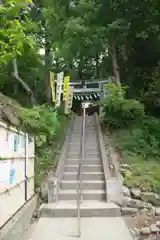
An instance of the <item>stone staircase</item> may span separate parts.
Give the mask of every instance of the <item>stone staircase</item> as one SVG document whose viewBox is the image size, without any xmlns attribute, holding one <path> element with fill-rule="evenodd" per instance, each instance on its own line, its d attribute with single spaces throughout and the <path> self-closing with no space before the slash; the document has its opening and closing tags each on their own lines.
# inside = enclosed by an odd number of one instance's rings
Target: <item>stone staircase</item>
<svg viewBox="0 0 160 240">
<path fill-rule="evenodd" d="M 86 119 L 86 125 L 85 156 L 85 160 L 82 164 L 81 172 L 82 176 L 82 200 L 105 200 L 105 190 L 104 192 L 105 187 L 104 176 L 102 164 L 100 156 L 100 152 L 97 139 L 95 122 L 93 117 L 89 116 Z M 77 200 L 77 180 L 78 164 L 80 160 L 80 155 L 81 143 L 80 139 L 81 133 L 81 129 L 82 121 L 80 116 L 80 119 L 77 119 L 74 126 L 67 158 L 64 170 L 64 177 L 61 183 L 60 187 L 59 200 Z"/>
<path fill-rule="evenodd" d="M 42 204 L 40 210 L 39 209 L 40 218 L 30 239 L 33 240 L 45 240 L 43 239 L 52 240 L 71 240 L 75 239 L 88 240 L 95 240 L 99 239 L 104 240 L 133 240 L 125 223 L 121 217 L 120 208 L 113 203 L 107 202 L 106 195 L 108 196 L 108 188 L 106 193 L 106 176 L 103 171 L 104 161 L 102 165 L 100 146 L 101 146 L 98 136 L 98 128 L 96 125 L 96 120 L 94 115 L 86 118 L 86 128 L 85 151 L 85 159 L 82 165 L 82 200 L 80 206 L 80 221 L 78 221 L 77 214 L 77 194 L 76 190 L 77 186 L 77 176 L 78 166 L 80 158 L 81 145 L 82 117 L 77 117 L 75 118 L 72 131 L 68 145 L 67 153 L 62 160 L 63 169 L 61 177 L 58 201 L 46 204 Z M 78 229 L 80 229 L 81 235 L 78 235 Z M 112 189 L 113 184 L 110 184 L 110 188 Z M 107 187 L 108 185 L 108 179 L 107 181 Z"/>
<path fill-rule="evenodd" d="M 86 116 L 85 141 L 85 159 L 82 163 L 81 173 L 82 175 L 82 202 L 80 207 L 81 209 L 81 217 L 106 216 L 120 216 L 120 210 L 116 205 L 111 203 L 107 203 L 106 196 L 106 190 L 105 181 L 102 162 L 99 144 L 97 133 L 97 128 L 96 123 L 95 116 Z M 63 178 L 60 183 L 60 189 L 58 197 L 58 202 L 47 204 L 43 204 L 40 211 L 42 216 L 65 217 L 77 217 L 77 177 L 78 169 L 81 153 L 81 146 L 82 124 L 82 117 L 76 116 L 73 124 L 71 137 L 69 143 L 67 156 L 65 160 Z"/>
</svg>

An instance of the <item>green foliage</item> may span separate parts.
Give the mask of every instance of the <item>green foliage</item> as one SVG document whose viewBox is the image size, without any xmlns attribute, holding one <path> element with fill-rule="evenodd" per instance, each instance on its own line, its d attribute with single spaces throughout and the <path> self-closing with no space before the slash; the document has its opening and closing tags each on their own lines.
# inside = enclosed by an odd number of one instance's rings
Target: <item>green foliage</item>
<svg viewBox="0 0 160 240">
<path fill-rule="evenodd" d="M 17 111 L 17 115 L 21 120 L 21 128 L 31 134 L 35 137 L 36 153 L 36 164 L 35 168 L 36 174 L 36 186 L 39 186 L 44 177 L 46 173 L 51 167 L 55 167 L 57 162 L 56 161 L 57 151 L 61 146 L 64 139 L 66 128 L 68 121 L 68 117 L 64 116 L 59 110 L 55 111 L 51 106 L 42 105 L 29 109 L 25 108 L 21 108 Z"/>
<path fill-rule="evenodd" d="M 160 149 L 158 146 L 150 146 L 146 139 L 146 134 L 143 130 L 139 128 L 140 129 L 132 129 L 132 133 L 127 129 L 116 130 L 111 136 L 114 144 L 115 144 L 117 149 L 121 154 L 124 162 L 130 165 L 131 169 L 125 177 L 124 182 L 127 186 L 132 187 L 137 187 L 144 191 L 154 191 L 159 193 L 160 189 L 160 169 L 159 165 Z"/>
<path fill-rule="evenodd" d="M 46 106 L 41 105 L 43 106 L 37 106 L 34 108 L 29 109 L 21 108 L 19 115 L 21 119 L 22 123 L 22 127 L 26 129 L 29 133 L 34 134 L 35 138 L 36 150 L 36 164 L 35 168 L 36 174 L 36 186 L 39 186 L 48 170 L 52 167 L 55 167 L 57 163 L 56 160 L 57 151 L 61 146 L 65 135 L 66 125 L 67 127 L 68 118 L 62 114 L 58 114 L 57 111 L 54 111 L 53 107 Z"/>
<path fill-rule="evenodd" d="M 156 136 L 157 138 L 157 134 L 155 135 L 152 134 L 154 133 L 149 133 L 147 132 L 143 129 L 138 128 L 132 130 L 132 136 L 129 137 L 125 139 L 123 143 L 120 144 L 119 149 L 122 151 L 126 149 L 127 149 L 128 152 L 138 155 L 142 155 L 144 159 L 148 159 L 149 157 L 153 157 L 157 158 L 160 157 L 160 141 L 157 141 Z"/>
<path fill-rule="evenodd" d="M 153 191 L 160 192 L 160 169 L 159 165 L 160 151 L 160 120 L 150 116 L 145 115 L 144 111 L 144 107 L 139 101 L 125 99 L 125 89 L 122 87 L 114 85 L 107 85 L 108 94 L 103 104 L 104 112 L 103 119 L 105 124 L 113 129 L 113 136 L 117 148 L 121 153 L 124 160 L 131 165 L 132 171 L 125 178 L 125 184 L 131 187 L 138 187 L 145 191 Z M 121 130 L 117 130 L 118 127 Z"/>
<path fill-rule="evenodd" d="M 108 77 L 108 75 L 113 75 L 112 51 L 111 47 L 115 42 L 115 57 L 118 63 L 117 69 L 120 73 L 121 78 L 129 87 L 134 93 L 132 96 L 139 95 L 141 91 L 146 92 L 146 86 L 149 87 L 155 79 L 152 77 L 154 68 L 159 60 L 160 54 L 159 33 L 160 35 L 159 20 L 159 0 L 149 0 L 142 3 L 137 3 L 130 0 L 111 1 L 107 0 L 82 0 L 78 1 L 60 0 L 33 1 L 25 0 L 11 1 L 7 0 L 1 2 L 0 9 L 0 62 L 6 64 L 16 55 L 21 55 L 17 58 L 20 75 L 24 80 L 40 99 L 44 89 L 48 85 L 45 77 L 47 72 L 51 69 L 56 71 L 67 70 L 77 79 L 96 77 Z M 1 81 L 5 83 L 7 78 L 8 84 L 4 84 L 2 89 L 4 93 L 11 94 L 14 90 L 10 78 L 12 70 L 7 64 L 7 68 L 3 74 L 0 68 Z M 47 50 L 44 56 L 43 61 L 45 67 L 40 64 L 36 64 L 38 57 L 30 51 L 30 56 L 25 45 L 37 50 L 40 46 Z M 17 93 L 13 94 L 19 96 L 22 91 L 19 87 Z M 40 81 L 36 82 L 36 77 L 40 77 Z M 150 13 L 150 18 L 144 17 Z M 52 54 L 54 50 L 54 62 Z M 155 88 L 159 85 L 158 80 Z M 32 69 L 32 62 L 34 69 Z"/>
<path fill-rule="evenodd" d="M 54 112 L 52 107 L 48 107 L 44 105 L 40 105 L 42 106 L 37 106 L 33 108 L 29 109 L 23 108 L 20 109 L 19 115 L 21 119 L 22 123 L 22 125 L 27 131 L 35 133 L 49 136 L 53 136 L 59 126 L 59 124 L 57 114 L 58 113 Z"/>
<path fill-rule="evenodd" d="M 44 176 L 50 168 L 55 166 L 56 165 L 55 158 L 54 150 L 49 146 L 47 147 L 46 145 L 44 148 L 43 144 L 36 149 L 37 153 L 37 155 L 36 160 L 37 158 L 36 165 L 36 169 L 35 167 L 36 175 L 35 184 L 37 187 L 41 185 L 42 179 L 43 181 Z M 42 147 L 43 145 L 43 149 Z M 37 144 L 37 141 L 36 142 Z"/>
<path fill-rule="evenodd" d="M 23 22 L 21 21 L 20 16 L 23 8 L 24 10 L 28 10 L 28 4 L 32 2 L 30 0 L 22 1 L 11 1 L 7 0 L 9 1 L 5 1 L 5 4 L 3 3 L 0 4 L 0 23 L 1 21 L 0 28 L 0 62 L 1 64 L 5 64 L 13 58 L 16 54 L 21 55 L 23 50 L 23 45 L 26 44 L 33 48 L 34 42 L 31 36 L 27 34 L 27 26 L 31 25 L 29 18 L 25 17 L 24 16 Z"/>
<path fill-rule="evenodd" d="M 108 93 L 106 98 L 103 103 L 103 120 L 108 126 L 116 128 L 129 126 L 135 124 L 140 121 L 141 121 L 144 116 L 144 105 L 139 102 L 135 100 L 133 100 L 125 99 L 125 87 L 120 86 L 113 84 L 108 84 L 106 85 L 107 91 Z"/>
<path fill-rule="evenodd" d="M 104 103 L 104 107 L 103 111 L 104 111 L 103 119 L 104 123 L 113 128 L 120 128 L 129 129 L 132 135 L 126 136 L 126 138 L 120 143 L 119 148 L 122 151 L 126 150 L 131 153 L 138 155 L 142 155 L 144 159 L 151 157 L 156 157 L 156 158 L 160 156 L 160 120 L 153 117 L 147 116 L 145 114 L 143 105 L 137 101 L 133 100 L 128 100 L 124 98 L 124 89 L 120 90 L 119 95 L 117 91 L 121 87 L 112 85 L 107 88 L 109 92 L 107 97 Z"/>
<path fill-rule="evenodd" d="M 133 187 L 137 187 L 141 189 L 143 191 L 153 191 L 159 193 L 160 191 L 160 170 L 159 165 L 158 163 L 154 161 L 154 159 L 151 160 L 146 163 L 143 159 L 139 158 L 136 159 L 132 158 L 132 162 L 130 162 L 132 168 L 132 172 L 131 175 L 127 176 L 126 177 L 124 183 L 128 185 L 126 186 Z"/>
<path fill-rule="evenodd" d="M 36 136 L 36 152 L 37 156 L 36 167 L 36 186 L 40 186 L 41 183 L 48 171 L 56 167 L 57 161 L 58 160 L 57 155 L 58 155 L 63 143 L 66 131 L 67 124 L 68 122 L 68 118 L 62 115 L 57 115 L 57 120 L 58 124 L 54 126 L 54 125 L 49 126 L 55 129 L 52 133 L 44 135 L 40 134 L 41 135 Z"/>
<path fill-rule="evenodd" d="M 152 75 L 152 80 L 153 82 L 150 86 L 149 90 L 151 90 L 155 95 L 156 93 L 156 97 L 160 98 L 160 63 L 159 61 Z"/>
</svg>

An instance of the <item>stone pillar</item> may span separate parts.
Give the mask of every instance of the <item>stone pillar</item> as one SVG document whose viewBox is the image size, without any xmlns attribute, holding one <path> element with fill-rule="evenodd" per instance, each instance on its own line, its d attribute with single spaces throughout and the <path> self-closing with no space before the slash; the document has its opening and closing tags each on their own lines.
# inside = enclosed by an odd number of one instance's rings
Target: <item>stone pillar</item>
<svg viewBox="0 0 160 240">
<path fill-rule="evenodd" d="M 57 201 L 58 189 L 58 182 L 57 178 L 51 178 L 53 179 L 49 179 L 48 182 L 48 203 L 51 203 Z"/>
<path fill-rule="evenodd" d="M 107 181 L 106 187 L 107 197 L 107 201 L 109 202 L 113 202 L 119 205 L 121 205 L 123 202 L 123 195 L 122 184 L 122 180 L 118 178 L 109 178 Z"/>
</svg>

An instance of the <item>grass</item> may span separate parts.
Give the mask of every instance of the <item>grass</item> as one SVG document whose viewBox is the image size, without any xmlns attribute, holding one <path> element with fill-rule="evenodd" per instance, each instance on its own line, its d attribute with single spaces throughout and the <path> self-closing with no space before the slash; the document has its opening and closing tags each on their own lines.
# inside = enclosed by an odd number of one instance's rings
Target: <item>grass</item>
<svg viewBox="0 0 160 240">
<path fill-rule="evenodd" d="M 159 158 L 157 157 L 153 157 L 150 153 L 146 158 L 145 150 L 146 148 L 142 149 L 139 153 L 135 152 L 129 148 L 126 147 L 126 142 L 129 146 L 130 142 L 132 144 L 133 140 L 133 136 L 130 131 L 126 130 L 122 129 L 124 130 L 117 130 L 112 133 L 111 132 L 110 139 L 111 137 L 111 142 L 115 147 L 121 155 L 123 160 L 123 163 L 126 163 L 130 165 L 132 169 L 132 171 L 125 177 L 124 182 L 127 186 L 132 187 L 137 187 L 143 190 L 144 191 L 153 191 L 159 193 L 160 191 L 160 165 Z"/>
</svg>

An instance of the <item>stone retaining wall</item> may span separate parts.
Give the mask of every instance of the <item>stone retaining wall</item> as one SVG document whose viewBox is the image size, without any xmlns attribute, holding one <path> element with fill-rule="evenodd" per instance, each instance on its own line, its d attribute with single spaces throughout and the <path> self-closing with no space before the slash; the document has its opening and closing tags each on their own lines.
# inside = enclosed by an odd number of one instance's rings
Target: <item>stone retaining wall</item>
<svg viewBox="0 0 160 240">
<path fill-rule="evenodd" d="M 17 213 L 0 231 L 0 240 L 22 240 L 23 238 L 24 231 L 28 229 L 28 228 L 34 212 L 36 210 L 38 197 L 37 196 L 33 196 Z"/>
</svg>

